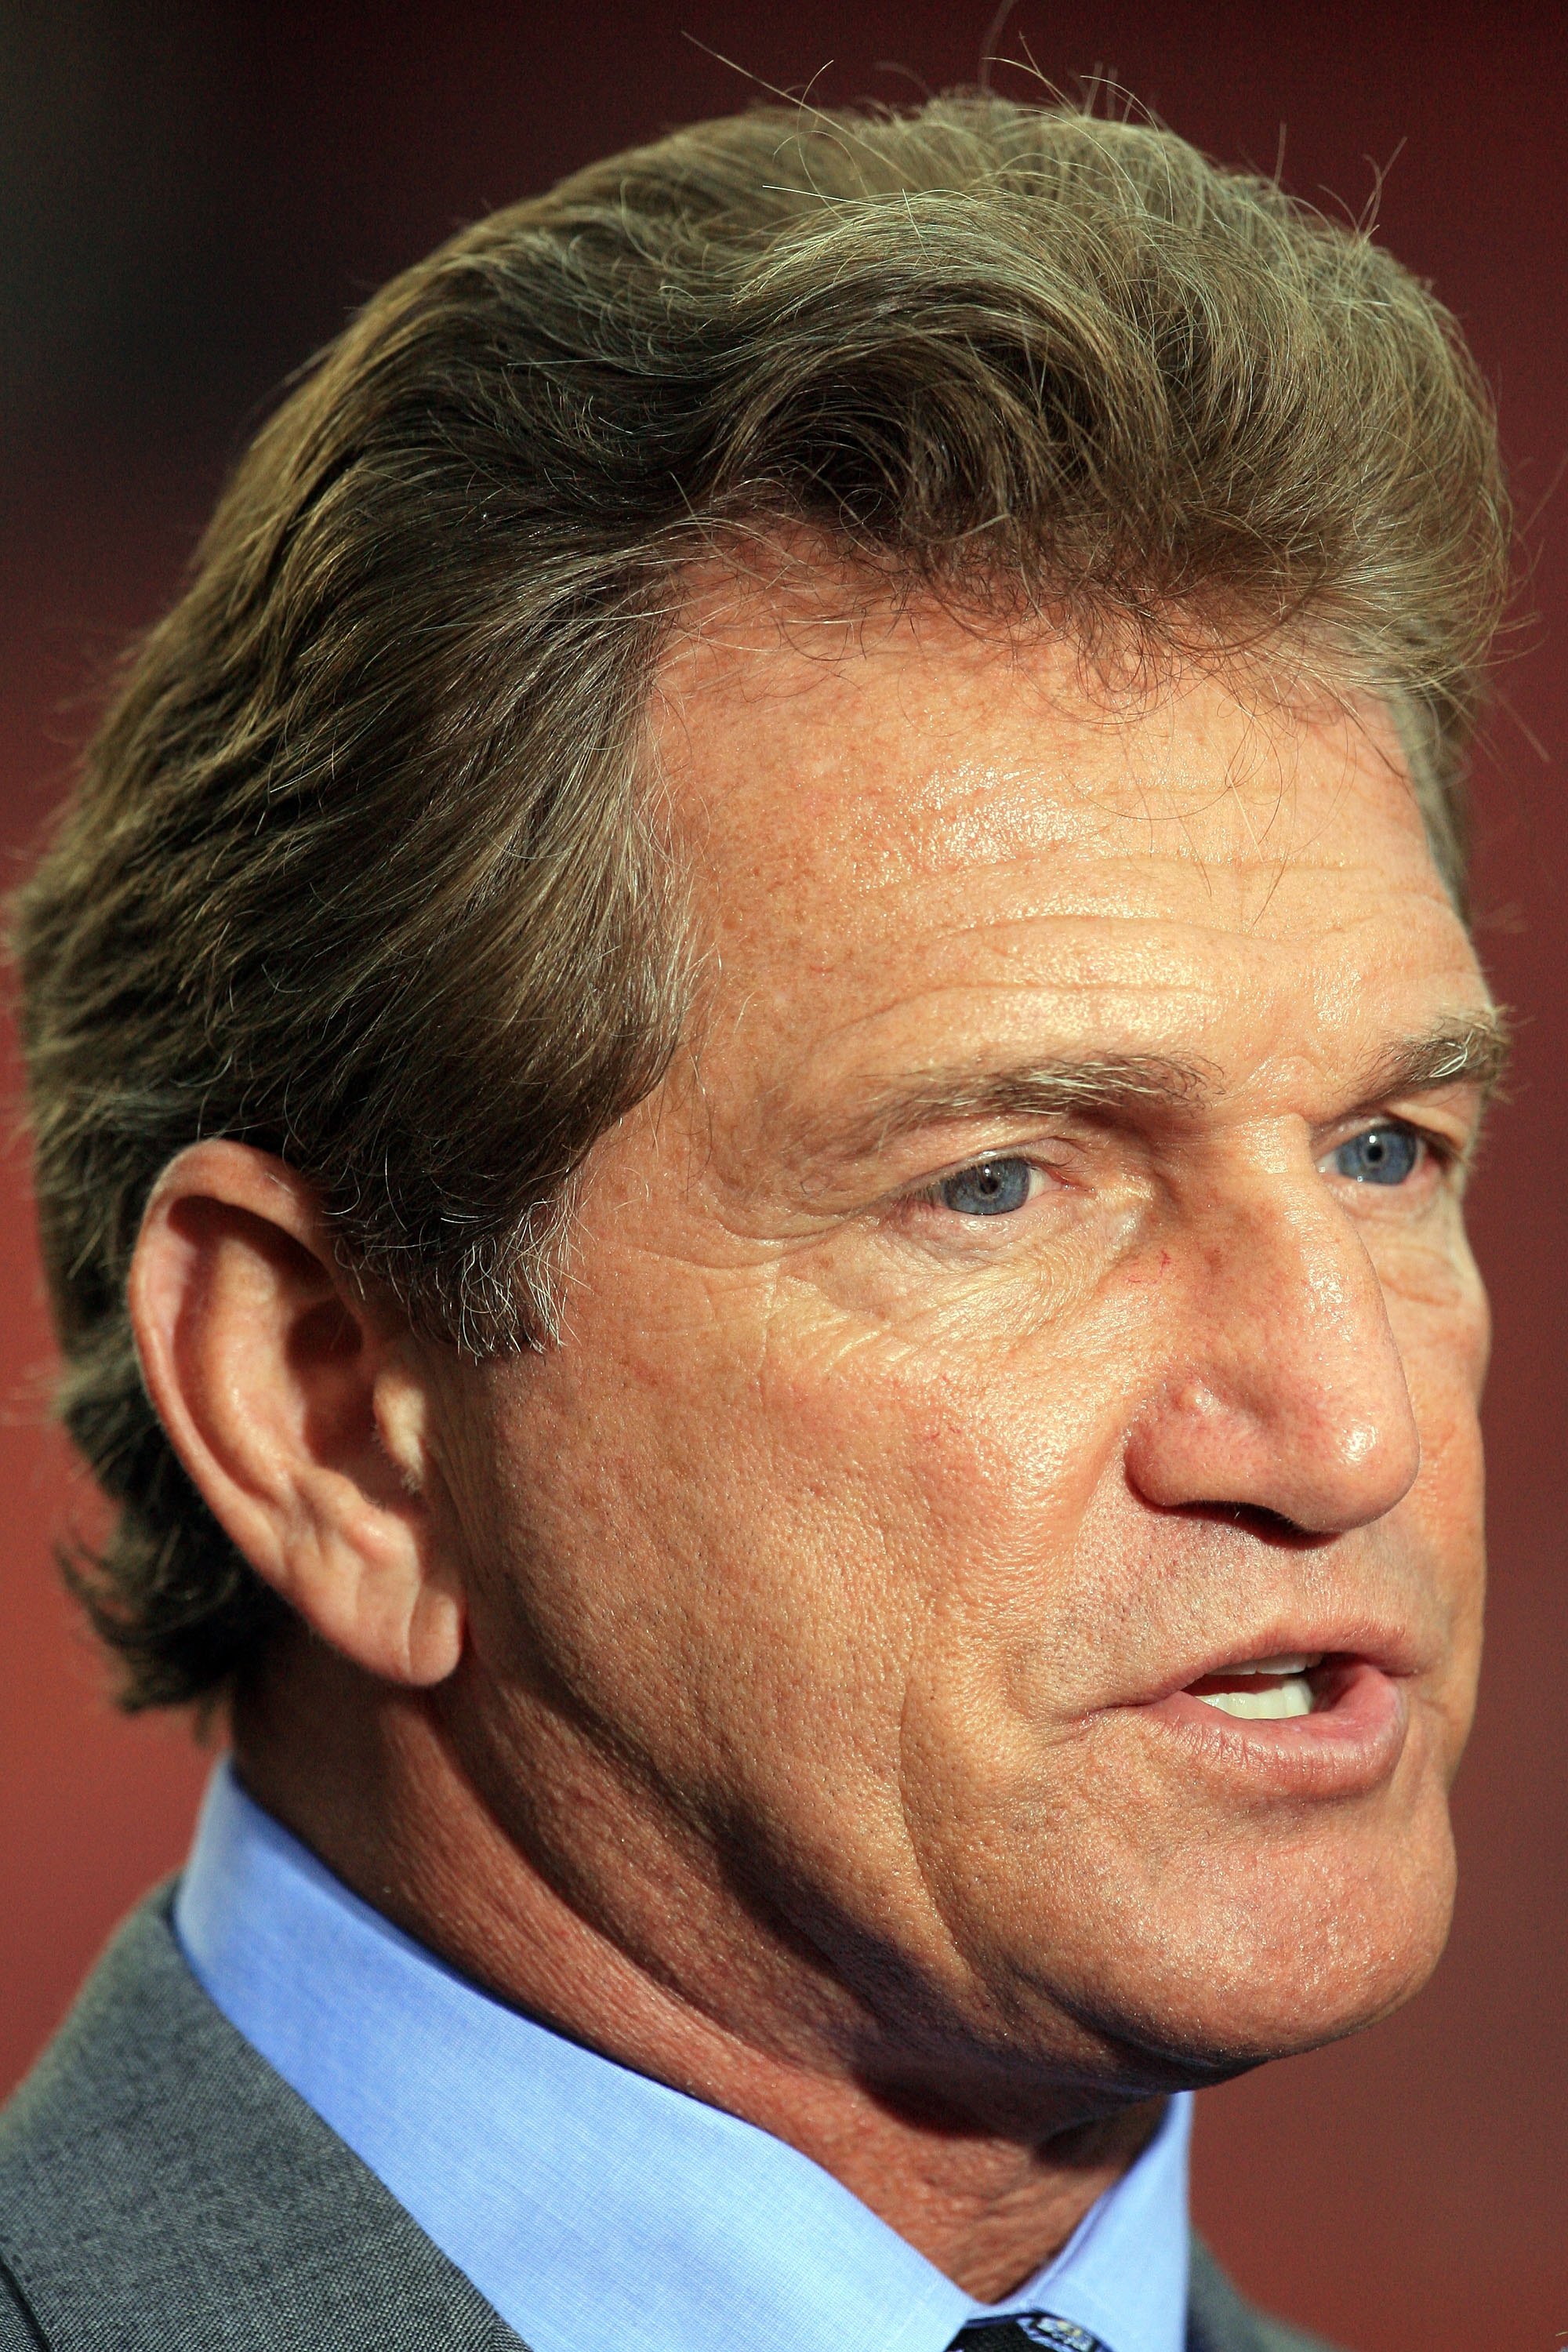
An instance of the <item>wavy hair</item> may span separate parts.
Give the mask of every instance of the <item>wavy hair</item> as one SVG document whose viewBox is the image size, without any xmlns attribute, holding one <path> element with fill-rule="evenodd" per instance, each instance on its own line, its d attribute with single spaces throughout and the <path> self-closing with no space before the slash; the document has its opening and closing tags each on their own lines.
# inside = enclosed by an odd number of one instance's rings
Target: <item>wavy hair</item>
<svg viewBox="0 0 1568 2352">
<path fill-rule="evenodd" d="M 136 651 L 16 919 L 42 1240 L 65 1363 L 60 1411 L 119 1515 L 104 1554 L 70 1570 L 135 1706 L 216 1698 L 258 1658 L 282 1608 L 229 1544 L 180 1467 L 146 1399 L 126 1313 L 126 1274 L 150 1187 L 170 1157 L 200 1136 L 240 1137 L 279 1153 L 317 1184 L 345 1264 L 389 1286 L 417 1326 L 474 1353 L 547 1343 L 571 1178 L 597 1138 L 660 1080 L 686 1019 L 691 982 L 679 882 L 637 778 L 649 679 L 692 564 L 746 534 L 805 527 L 897 584 L 1160 646 L 1193 631 L 1236 645 L 1308 631 L 1398 713 L 1436 856 L 1457 891 L 1463 856 L 1461 776 L 1507 572 L 1507 516 L 1490 407 L 1448 313 L 1366 233 L 1295 205 L 1269 181 L 1218 169 L 1163 129 L 963 94 L 905 113 L 762 110 L 684 130 L 480 222 L 378 293 L 264 425 L 217 508 L 181 599 Z"/>
</svg>

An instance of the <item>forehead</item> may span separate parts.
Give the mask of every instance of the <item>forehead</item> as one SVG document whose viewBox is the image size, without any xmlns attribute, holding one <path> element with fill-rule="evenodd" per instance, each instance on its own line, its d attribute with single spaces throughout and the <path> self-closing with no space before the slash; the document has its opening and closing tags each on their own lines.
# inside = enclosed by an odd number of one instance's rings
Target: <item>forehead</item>
<svg viewBox="0 0 1568 2352">
<path fill-rule="evenodd" d="M 1117 1034 L 1168 1017 L 1155 1001 L 1184 995 L 1187 1032 L 1249 1006 L 1265 1022 L 1294 1007 L 1328 1022 L 1351 1016 L 1374 974 L 1382 989 L 1479 1003 L 1479 975 L 1428 851 L 1415 799 L 1391 722 L 1375 706 L 1289 695 L 1266 668 L 1228 675 L 1173 666 L 1133 689 L 1092 672 L 1075 646 L 1042 629 L 1025 636 L 966 624 L 931 604 L 869 609 L 830 593 L 728 583 L 712 591 L 667 658 L 655 703 L 654 733 L 724 993 L 840 1027 L 949 994 L 989 991 L 992 1019 L 1006 1017 L 997 992 L 1069 992 L 1080 1033 L 1090 999 Z"/>
</svg>

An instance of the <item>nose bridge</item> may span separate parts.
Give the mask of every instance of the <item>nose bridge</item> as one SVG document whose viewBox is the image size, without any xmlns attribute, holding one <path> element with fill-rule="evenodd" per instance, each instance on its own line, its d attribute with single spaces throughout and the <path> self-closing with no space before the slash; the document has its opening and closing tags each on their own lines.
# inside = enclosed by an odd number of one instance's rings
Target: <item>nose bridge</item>
<svg viewBox="0 0 1568 2352">
<path fill-rule="evenodd" d="M 1267 1179 L 1215 1205 L 1194 1260 L 1183 1360 L 1141 1449 L 1140 1484 L 1160 1501 L 1244 1503 L 1269 1510 L 1315 1532 L 1339 1531 L 1382 1517 L 1408 1491 L 1420 1467 L 1419 1437 L 1401 1357 L 1375 1268 L 1352 1220 L 1315 1175 L 1299 1184 Z"/>
<path fill-rule="evenodd" d="M 1236 1403 L 1287 1449 L 1299 1475 L 1322 1490 L 1320 1506 L 1338 1522 L 1379 1517 L 1406 1492 L 1419 1469 L 1419 1441 L 1401 1355 L 1374 1265 L 1352 1221 L 1319 1180 L 1296 1185 L 1262 1185 L 1240 1208 L 1228 1288 L 1233 1310 L 1226 1319 Z M 1264 1311 L 1260 1330 L 1246 1307 L 1256 1279 L 1262 1286 Z"/>
</svg>

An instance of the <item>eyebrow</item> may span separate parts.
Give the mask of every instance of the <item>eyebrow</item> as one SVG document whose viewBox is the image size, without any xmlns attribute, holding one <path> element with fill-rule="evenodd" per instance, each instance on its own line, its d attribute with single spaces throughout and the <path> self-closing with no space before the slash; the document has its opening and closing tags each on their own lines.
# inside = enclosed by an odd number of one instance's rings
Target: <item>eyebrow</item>
<svg viewBox="0 0 1568 2352">
<path fill-rule="evenodd" d="M 1464 1084 L 1479 1087 L 1484 1098 L 1492 1095 L 1506 1072 L 1512 1047 L 1507 1016 L 1499 1009 L 1439 1023 L 1423 1035 L 1402 1041 L 1373 1066 L 1360 1103 Z"/>
<path fill-rule="evenodd" d="M 809 1154 L 844 1164 L 869 1158 L 929 1128 L 984 1118 L 1079 1116 L 1114 1119 L 1153 1111 L 1193 1112 L 1217 1098 L 1222 1076 L 1214 1066 L 1168 1057 L 1110 1054 L 1031 1061 L 988 1071 L 938 1069 L 899 1078 L 864 1097 L 848 1118 L 808 1139 Z M 1382 1101 L 1454 1085 L 1472 1084 L 1489 1095 L 1506 1069 L 1510 1047 L 1506 1020 L 1499 1012 L 1444 1020 L 1384 1051 L 1359 1082 L 1351 1112 Z"/>
<path fill-rule="evenodd" d="M 931 1127 L 984 1118 L 1081 1116 L 1114 1117 L 1139 1109 L 1194 1108 L 1216 1091 L 1217 1073 L 1202 1066 L 1164 1057 L 1114 1055 L 1046 1059 L 985 1071 L 939 1069 L 899 1079 L 862 1098 L 850 1118 L 813 1140 L 831 1159 L 847 1161 L 875 1155 L 904 1138 Z"/>
</svg>

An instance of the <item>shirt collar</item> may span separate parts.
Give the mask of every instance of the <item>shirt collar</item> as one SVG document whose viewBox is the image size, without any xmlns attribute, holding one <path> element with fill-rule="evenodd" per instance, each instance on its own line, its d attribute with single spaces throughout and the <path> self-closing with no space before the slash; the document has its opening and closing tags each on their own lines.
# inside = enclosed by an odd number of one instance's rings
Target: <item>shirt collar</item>
<svg viewBox="0 0 1568 2352">
<path fill-rule="evenodd" d="M 1115 2352 L 1183 2352 L 1187 2288 L 1186 2173 L 1191 2097 L 1174 2097 L 1158 2134 L 1121 2181 L 1096 2204 L 1058 2257 L 1002 2305 L 978 2305 L 819 2166 L 761 2129 L 622 2067 L 494 2000 L 359 1900 L 243 1792 L 226 1765 L 212 1778 L 174 1918 L 189 1965 L 216 2006 L 363 2162 L 534 2352 L 729 2352 L 742 2333 L 752 2352 L 940 2352 L 969 2317 L 1038 2306 L 1092 2330 Z"/>
</svg>

